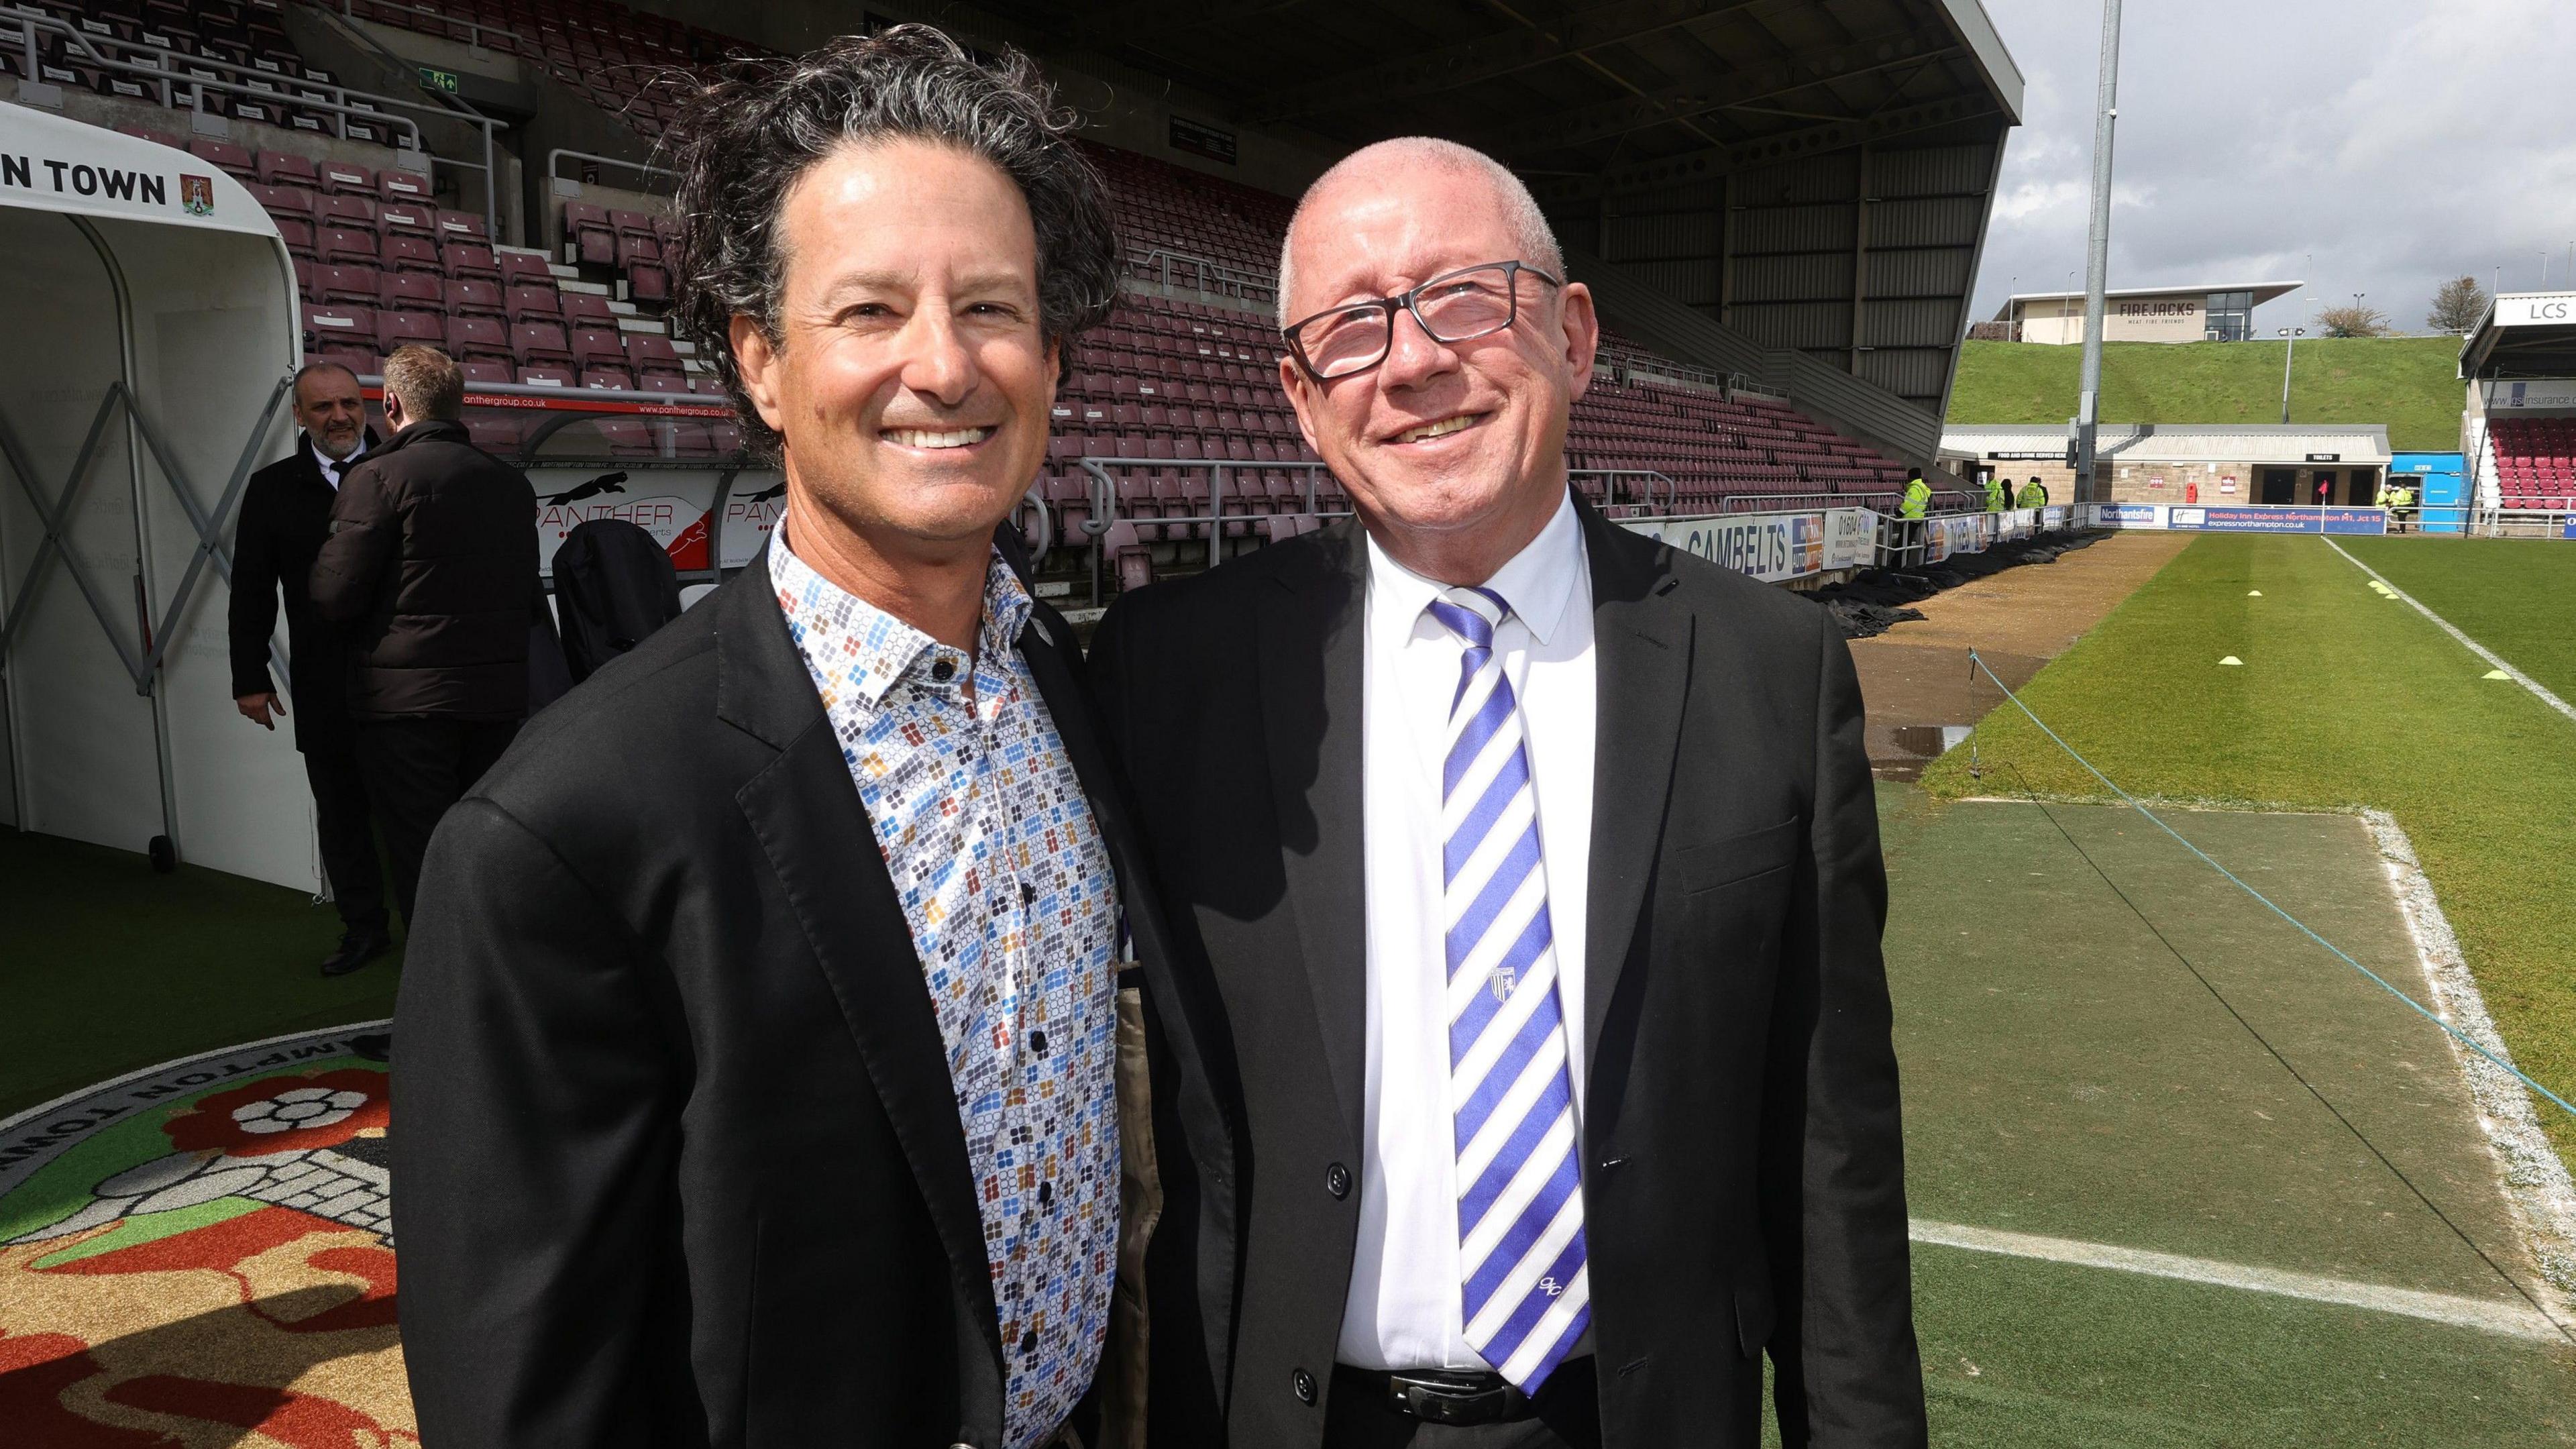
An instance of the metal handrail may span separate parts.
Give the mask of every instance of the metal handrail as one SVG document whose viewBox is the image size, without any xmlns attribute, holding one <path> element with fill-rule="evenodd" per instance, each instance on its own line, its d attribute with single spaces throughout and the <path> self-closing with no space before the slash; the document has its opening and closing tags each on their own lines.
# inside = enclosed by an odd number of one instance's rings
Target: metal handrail
<svg viewBox="0 0 2576 1449">
<path fill-rule="evenodd" d="M 1727 495 L 1721 502 L 1720 513 L 1743 513 L 1767 511 L 1792 511 L 1815 507 L 1842 507 L 1871 506 L 1871 500 L 1901 500 L 1900 489 L 1866 493 L 1801 492 Z M 1936 505 L 1951 499 L 1952 505 L 1943 512 L 1982 512 L 1982 503 L 1969 493 L 1958 490 L 1940 490 L 1931 494 L 1929 502 Z M 1753 505 L 1779 505 L 1773 508 Z"/>
<path fill-rule="evenodd" d="M 463 25 L 471 35 L 467 43 L 473 49 L 483 49 L 480 37 L 485 34 L 502 36 L 520 44 L 532 44 L 529 38 L 507 29 L 416 5 L 401 3 L 396 0 L 371 0 L 371 8 L 397 10 L 412 14 L 427 16 L 443 25 Z M 345 17 L 352 20 L 366 19 L 354 13 L 354 0 L 341 0 L 340 10 Z"/>
<path fill-rule="evenodd" d="M 109 37 L 98 37 L 52 17 L 20 11 L 16 14 L 29 80 L 40 79 L 37 35 L 41 32 L 67 36 L 79 48 L 83 65 L 146 78 L 161 84 L 163 106 L 177 110 L 172 88 L 185 87 L 200 94 L 207 88 L 302 108 L 327 110 L 345 118 L 354 116 L 404 127 L 412 137 L 411 149 L 426 154 L 418 125 L 406 118 L 386 115 L 380 110 L 348 104 L 351 99 L 403 106 L 400 100 L 339 85 L 264 71 L 232 62 Z M 104 43 L 124 53 L 140 53 L 169 59 L 171 66 L 147 65 L 103 54 L 94 42 Z M 185 68 L 201 66 L 273 83 L 274 87 L 206 77 Z M 289 85 L 315 88 L 340 100 L 317 99 L 281 88 Z"/>
<path fill-rule="evenodd" d="M 487 232 L 496 244 L 499 240 L 495 128 L 500 124 L 454 93 L 419 86 L 438 102 L 434 107 L 397 99 L 391 103 L 476 125 L 481 130 L 484 159 L 478 169 L 484 172 Z M 342 30 L 399 74 L 410 73 L 417 79 L 419 64 L 393 52 L 370 31 L 354 23 L 355 16 L 343 16 Z M 325 16 L 330 14 L 326 0 L 303 0 Z M 430 158 L 433 179 L 438 158 L 422 150 Z M 448 161 L 448 165 L 473 167 L 475 163 Z"/>
<path fill-rule="evenodd" d="M 563 179 L 558 173 L 558 161 L 564 158 L 625 168 L 646 175 L 659 175 L 677 178 L 681 173 L 665 167 L 564 148 L 554 148 L 547 153 L 546 173 L 550 182 Z"/>
<path fill-rule="evenodd" d="M 1237 267 L 1204 256 L 1159 246 L 1129 259 L 1129 268 L 1149 272 L 1164 288 L 1172 287 L 1175 267 L 1197 274 L 1199 279 L 1190 284 L 1195 290 L 1212 295 L 1240 295 L 1248 298 L 1257 292 L 1264 299 L 1276 299 L 1279 284 L 1275 273 Z M 1206 285 L 1209 278 L 1232 287 Z"/>
</svg>

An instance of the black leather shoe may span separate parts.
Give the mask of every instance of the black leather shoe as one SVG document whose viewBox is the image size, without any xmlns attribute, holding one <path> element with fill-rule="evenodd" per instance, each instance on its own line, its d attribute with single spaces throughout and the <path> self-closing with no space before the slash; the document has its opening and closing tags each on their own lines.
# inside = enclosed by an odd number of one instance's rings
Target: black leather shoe
<svg viewBox="0 0 2576 1449">
<path fill-rule="evenodd" d="M 320 965 L 321 974 L 327 977 L 337 977 L 354 971 L 386 953 L 390 948 L 389 936 L 381 930 L 367 933 L 352 931 L 345 933 L 339 947 Z"/>
</svg>

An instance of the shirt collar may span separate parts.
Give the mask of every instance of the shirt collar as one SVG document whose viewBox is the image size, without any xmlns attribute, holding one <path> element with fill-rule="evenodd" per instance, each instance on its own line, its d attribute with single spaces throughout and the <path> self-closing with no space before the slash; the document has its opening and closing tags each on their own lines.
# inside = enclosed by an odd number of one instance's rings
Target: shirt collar
<svg viewBox="0 0 2576 1449">
<path fill-rule="evenodd" d="M 1561 625 L 1583 566 L 1581 528 L 1570 488 L 1542 531 L 1492 575 L 1483 585 L 1502 596 L 1539 645 L 1545 645 Z M 1390 557 L 1372 534 L 1367 541 L 1372 597 L 1388 611 L 1386 617 L 1406 628 L 1448 587 L 1415 573 Z"/>
<path fill-rule="evenodd" d="M 782 529 L 774 531 L 770 545 L 770 574 L 792 634 L 811 671 L 825 684 L 827 698 L 844 687 L 874 709 L 894 685 L 941 653 L 955 654 L 915 627 L 834 584 L 793 553 Z M 978 663 L 990 665 L 1013 651 L 1033 609 L 1032 598 L 996 547 L 989 559 L 978 638 Z"/>
<path fill-rule="evenodd" d="M 307 434 L 306 444 L 312 456 L 327 480 L 337 481 L 357 461 L 358 453 L 354 452 L 347 458 L 333 459 L 319 448 L 318 441 Z"/>
</svg>

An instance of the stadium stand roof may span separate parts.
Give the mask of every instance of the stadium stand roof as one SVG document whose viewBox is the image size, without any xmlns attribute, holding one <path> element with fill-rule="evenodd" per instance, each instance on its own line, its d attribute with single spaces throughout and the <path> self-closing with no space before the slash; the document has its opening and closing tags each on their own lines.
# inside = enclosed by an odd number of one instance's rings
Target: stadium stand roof
<svg viewBox="0 0 2576 1449">
<path fill-rule="evenodd" d="M 943 22 L 968 40 L 1021 45 L 1067 81 L 1066 99 L 1100 121 L 1100 140 L 1292 194 L 1301 179 L 1359 144 L 1408 133 L 1449 136 L 1500 155 L 1531 183 L 1613 326 L 1664 353 L 1765 384 L 1900 456 L 1932 456 L 1988 222 L 2005 131 L 2018 122 L 2024 82 L 1978 0 L 1618 0 L 1575 7 L 1464 7 L 1441 0 L 1387 0 L 1363 6 L 1316 0 L 981 0 L 942 7 Z M 744 8 L 678 0 L 658 9 L 709 28 L 752 26 L 752 40 L 781 50 L 813 45 L 836 20 L 812 6 Z"/>
<path fill-rule="evenodd" d="M 2106 289 L 2105 299 L 2164 297 L 2206 293 L 2251 292 L 2253 305 L 2259 306 L 2299 288 L 2305 282 L 2292 280 L 2273 282 L 2237 282 L 2197 283 L 2162 286 Z M 1994 315 L 1994 320 L 2008 320 L 2017 305 L 2035 302 L 2082 300 L 2088 293 L 2078 290 L 2010 294 Z"/>
<path fill-rule="evenodd" d="M 2463 342 L 2458 374 L 2461 379 L 2576 378 L 2576 291 L 2499 294 Z"/>
</svg>

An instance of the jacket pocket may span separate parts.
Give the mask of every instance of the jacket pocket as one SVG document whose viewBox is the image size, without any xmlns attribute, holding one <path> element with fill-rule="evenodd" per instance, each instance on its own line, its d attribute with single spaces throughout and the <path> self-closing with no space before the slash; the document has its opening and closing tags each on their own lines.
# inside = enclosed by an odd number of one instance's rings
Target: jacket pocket
<svg viewBox="0 0 2576 1449">
<path fill-rule="evenodd" d="M 1804 836 L 1804 820 L 1794 817 L 1771 826 L 1676 848 L 1669 859 L 1672 890 L 1685 895 L 1721 888 L 1789 867 Z"/>
</svg>

